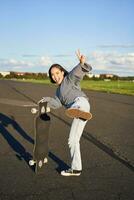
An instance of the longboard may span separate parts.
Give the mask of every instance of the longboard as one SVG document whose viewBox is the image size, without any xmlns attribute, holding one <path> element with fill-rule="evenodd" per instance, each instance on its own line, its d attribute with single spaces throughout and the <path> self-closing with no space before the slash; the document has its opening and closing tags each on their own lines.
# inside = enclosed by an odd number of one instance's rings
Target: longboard
<svg viewBox="0 0 134 200">
<path fill-rule="evenodd" d="M 31 109 L 32 113 L 35 114 L 34 127 L 34 134 L 35 140 L 33 152 L 33 159 L 29 161 L 29 164 L 30 166 L 35 165 L 35 172 L 39 174 L 44 172 L 43 169 L 44 164 L 48 162 L 48 141 L 50 125 L 50 116 L 46 113 L 48 112 L 47 107 L 47 103 L 39 103 L 38 108 L 38 112 L 37 110 L 36 115 L 33 111 L 34 108 Z M 46 112 L 42 112 L 42 108 L 44 111 Z"/>
</svg>

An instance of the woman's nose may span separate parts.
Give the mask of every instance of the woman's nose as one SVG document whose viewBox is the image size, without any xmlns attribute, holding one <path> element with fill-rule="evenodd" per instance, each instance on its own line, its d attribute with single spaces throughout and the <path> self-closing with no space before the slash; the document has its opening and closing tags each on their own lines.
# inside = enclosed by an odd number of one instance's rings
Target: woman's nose
<svg viewBox="0 0 134 200">
<path fill-rule="evenodd" d="M 58 80 L 58 76 L 55 76 L 55 80 Z"/>
</svg>

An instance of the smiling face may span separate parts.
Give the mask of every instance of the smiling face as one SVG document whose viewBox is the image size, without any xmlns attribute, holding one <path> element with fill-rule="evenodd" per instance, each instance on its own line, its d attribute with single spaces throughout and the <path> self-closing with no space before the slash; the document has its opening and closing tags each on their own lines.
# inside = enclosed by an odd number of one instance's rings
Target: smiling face
<svg viewBox="0 0 134 200">
<path fill-rule="evenodd" d="M 51 70 L 51 76 L 53 80 L 54 80 L 57 85 L 60 85 L 64 78 L 64 71 L 62 71 L 58 68 L 57 67 L 53 67 Z"/>
</svg>

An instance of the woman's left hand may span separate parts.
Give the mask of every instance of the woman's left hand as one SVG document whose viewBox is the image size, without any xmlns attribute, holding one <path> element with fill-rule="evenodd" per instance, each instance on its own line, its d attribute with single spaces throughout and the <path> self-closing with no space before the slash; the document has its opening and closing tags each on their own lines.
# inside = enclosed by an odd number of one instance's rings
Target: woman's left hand
<svg viewBox="0 0 134 200">
<path fill-rule="evenodd" d="M 42 99 L 38 101 L 38 105 L 40 103 L 48 102 L 47 101 L 45 97 L 42 97 Z"/>
<path fill-rule="evenodd" d="M 76 56 L 77 56 L 81 64 L 84 64 L 86 60 L 86 57 L 80 53 L 80 52 L 79 48 L 76 52 Z"/>
</svg>

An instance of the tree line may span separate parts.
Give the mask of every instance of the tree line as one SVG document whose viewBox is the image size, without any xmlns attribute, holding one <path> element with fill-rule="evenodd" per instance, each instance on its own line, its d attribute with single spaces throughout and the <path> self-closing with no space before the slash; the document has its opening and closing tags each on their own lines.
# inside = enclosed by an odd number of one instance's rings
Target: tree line
<svg viewBox="0 0 134 200">
<path fill-rule="evenodd" d="M 9 72 L 11 73 L 3 77 L 3 76 L 0 72 L 0 78 L 9 79 L 36 79 L 37 80 L 48 79 L 48 77 L 47 73 L 31 73 L 25 72 L 27 73 L 23 73 Z"/>
<path fill-rule="evenodd" d="M 11 73 L 5 76 L 3 76 L 0 72 L 0 78 L 3 79 L 1 78 L 8 79 L 33 79 L 38 80 L 47 79 L 49 78 L 47 73 L 31 73 L 25 72 L 27 73 L 22 73 L 10 72 Z M 94 80 L 96 81 L 108 79 L 106 80 L 125 80 L 132 81 L 134 80 L 134 76 L 120 77 L 116 75 L 113 75 L 113 77 L 107 77 L 107 75 L 105 74 L 100 74 L 100 77 L 96 77 L 94 74 L 93 77 L 90 77 L 86 76 L 85 75 L 84 80 Z"/>
</svg>

